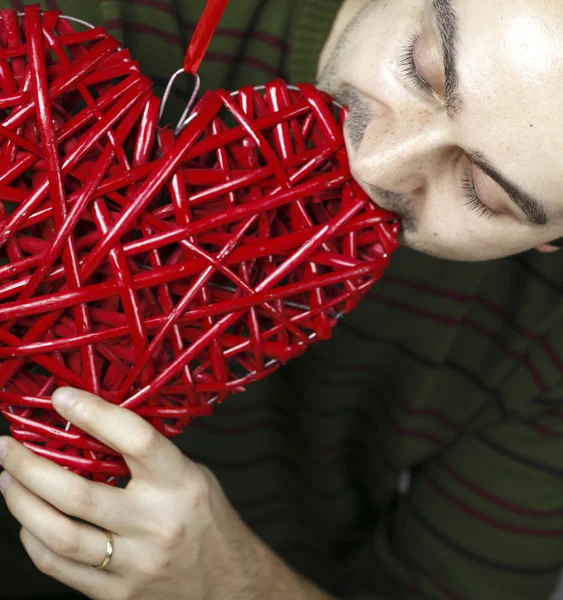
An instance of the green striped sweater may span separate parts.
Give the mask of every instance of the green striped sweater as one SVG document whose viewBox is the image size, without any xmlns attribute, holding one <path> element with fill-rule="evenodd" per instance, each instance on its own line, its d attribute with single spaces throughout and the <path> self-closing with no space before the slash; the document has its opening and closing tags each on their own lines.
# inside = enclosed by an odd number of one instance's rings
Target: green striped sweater
<svg viewBox="0 0 563 600">
<path fill-rule="evenodd" d="M 444 600 L 539 600 L 548 598 L 559 577 L 563 560 L 563 274 L 561 256 L 532 253 L 484 264 L 455 264 L 399 249 L 388 272 L 353 313 L 337 326 L 332 341 L 320 343 L 282 370 L 218 407 L 214 416 L 196 420 L 176 442 L 188 456 L 211 467 L 245 521 L 287 562 L 338 598 L 370 600 L 413 599 Z M 313 80 L 318 55 L 338 8 L 339 0 L 231 0 L 200 73 L 205 88 L 260 84 L 282 75 L 293 82 Z M 161 93 L 170 75 L 180 66 L 204 0 L 43 0 L 44 9 L 57 9 L 105 27 L 127 46 Z M 17 525 L 2 506 L 0 517 L 0 598 L 63 597 L 70 591 L 36 572 L 19 542 Z M 177 86 L 168 114 L 181 115 L 188 89 Z M 28 2 L 0 0 L 0 8 L 20 8 Z"/>
</svg>

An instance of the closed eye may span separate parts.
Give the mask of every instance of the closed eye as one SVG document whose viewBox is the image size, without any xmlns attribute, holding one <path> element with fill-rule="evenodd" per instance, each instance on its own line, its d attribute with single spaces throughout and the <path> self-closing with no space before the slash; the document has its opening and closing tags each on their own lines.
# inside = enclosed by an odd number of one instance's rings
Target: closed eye
<svg viewBox="0 0 563 600">
<path fill-rule="evenodd" d="M 465 197 L 466 205 L 483 217 L 490 218 L 499 214 L 483 202 L 480 198 L 478 194 L 473 176 L 471 166 L 462 178 L 461 185 L 462 192 Z"/>
<path fill-rule="evenodd" d="M 419 34 L 412 34 L 407 44 L 401 53 L 399 63 L 402 73 L 414 86 L 418 90 L 420 90 L 426 93 L 432 93 L 433 89 L 426 79 L 421 75 L 417 67 L 414 57 L 414 49 L 419 38 Z"/>
</svg>

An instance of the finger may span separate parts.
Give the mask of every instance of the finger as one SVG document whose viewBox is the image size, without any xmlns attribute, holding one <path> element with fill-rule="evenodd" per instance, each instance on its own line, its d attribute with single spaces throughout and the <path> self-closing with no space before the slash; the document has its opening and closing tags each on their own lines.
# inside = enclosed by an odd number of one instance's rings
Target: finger
<svg viewBox="0 0 563 600">
<path fill-rule="evenodd" d="M 20 537 L 26 551 L 37 568 L 43 573 L 94 600 L 111 600 L 115 598 L 128 597 L 124 590 L 124 580 L 119 576 L 107 570 L 97 571 L 91 568 L 55 554 L 38 539 L 25 529 L 22 529 Z"/>
<path fill-rule="evenodd" d="M 10 438 L 1 438 L 7 441 L 7 451 L 2 461 L 2 465 L 9 474 L 31 492 L 62 512 L 122 535 L 131 535 L 137 531 L 147 516 L 138 504 L 138 499 L 127 491 L 96 482 L 90 481 L 65 469 L 49 460 L 37 455 L 21 444 Z"/>
<path fill-rule="evenodd" d="M 3 492 L 4 498 L 9 511 L 20 524 L 46 547 L 57 555 L 88 566 L 101 564 L 105 557 L 108 539 L 104 532 L 91 526 L 74 521 L 29 491 L 16 480 L 12 480 Z M 125 565 L 119 565 L 120 555 L 117 551 L 107 569 L 120 572 Z M 119 546 L 119 538 L 114 535 L 114 542 Z M 120 558 L 125 558 L 123 553 Z"/>
<path fill-rule="evenodd" d="M 66 387 L 57 389 L 52 397 L 54 408 L 63 416 L 76 426 L 123 455 L 133 477 L 152 481 L 166 481 L 174 485 L 177 481 L 179 472 L 189 468 L 190 462 L 177 447 L 162 435 L 146 421 L 133 412 L 107 402 L 92 394 L 72 388 Z"/>
</svg>

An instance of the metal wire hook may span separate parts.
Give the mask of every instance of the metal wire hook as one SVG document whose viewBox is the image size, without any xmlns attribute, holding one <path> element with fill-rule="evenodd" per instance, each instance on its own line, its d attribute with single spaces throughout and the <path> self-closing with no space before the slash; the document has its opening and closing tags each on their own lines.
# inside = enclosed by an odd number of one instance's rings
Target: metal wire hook
<svg viewBox="0 0 563 600">
<path fill-rule="evenodd" d="M 194 106 L 187 105 L 190 107 L 190 111 L 186 110 L 178 126 L 177 131 L 179 130 L 181 132 L 189 123 L 195 116 L 195 115 L 189 113 Z M 259 85 L 252 88 L 256 91 L 262 91 L 266 89 L 266 85 Z M 341 110 L 343 109 L 343 106 L 335 100 L 332 100 L 332 104 L 337 108 Z M 286 85 L 287 89 L 294 91 L 299 91 L 298 87 L 294 85 Z M 237 90 L 230 93 L 231 97 L 235 97 L 240 94 L 240 90 Z"/>
<path fill-rule="evenodd" d="M 201 81 L 199 74 L 195 73 L 195 85 L 191 96 L 182 115 L 175 128 L 175 136 L 178 137 L 185 126 L 185 122 L 191 112 L 199 94 L 201 86 Z M 168 83 L 164 92 L 159 113 L 158 123 L 160 124 L 162 117 L 169 100 L 174 84 L 179 76 L 186 73 L 183 69 L 179 69 L 173 74 Z"/>
</svg>

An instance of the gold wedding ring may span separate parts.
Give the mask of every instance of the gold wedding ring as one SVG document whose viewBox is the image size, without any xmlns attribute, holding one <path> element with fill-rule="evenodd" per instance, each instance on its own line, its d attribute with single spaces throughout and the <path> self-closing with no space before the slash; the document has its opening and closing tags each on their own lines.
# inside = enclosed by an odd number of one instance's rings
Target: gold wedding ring
<svg viewBox="0 0 563 600">
<path fill-rule="evenodd" d="M 106 530 L 103 530 L 107 538 L 106 556 L 100 565 L 90 567 L 96 570 L 102 570 L 106 568 L 109 564 L 111 560 L 113 555 L 114 541 L 113 533 Z"/>
</svg>

